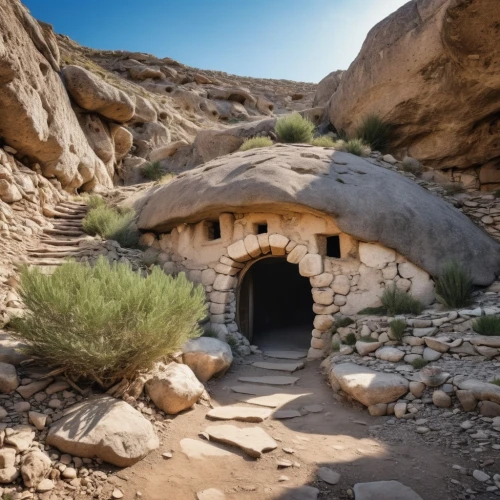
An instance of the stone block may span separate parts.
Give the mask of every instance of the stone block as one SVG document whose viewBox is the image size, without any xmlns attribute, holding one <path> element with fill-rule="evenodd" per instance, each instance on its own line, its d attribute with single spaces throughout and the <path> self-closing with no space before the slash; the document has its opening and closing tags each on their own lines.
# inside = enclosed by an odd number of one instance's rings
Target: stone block
<svg viewBox="0 0 500 500">
<path fill-rule="evenodd" d="M 392 250 L 377 244 L 365 243 L 361 242 L 359 245 L 359 256 L 361 262 L 369 267 L 377 269 L 382 269 L 392 262 L 396 261 L 396 252 Z"/>
<path fill-rule="evenodd" d="M 286 253 L 286 247 L 290 240 L 284 236 L 279 234 L 271 234 L 269 237 L 269 243 L 271 250 L 272 255 L 284 256 Z"/>
<path fill-rule="evenodd" d="M 294 249 L 288 254 L 287 259 L 288 262 L 294 264 L 298 264 L 304 257 L 307 253 L 307 248 L 305 245 L 297 244 Z"/>
<path fill-rule="evenodd" d="M 250 261 L 252 257 L 248 254 L 243 240 L 240 240 L 228 246 L 227 251 L 230 258 L 238 262 L 245 262 Z"/>
<path fill-rule="evenodd" d="M 323 260 L 320 254 L 307 254 L 300 260 L 299 265 L 299 272 L 301 276 L 308 277 L 312 277 L 323 273 Z"/>
<path fill-rule="evenodd" d="M 258 240 L 258 239 L 256 235 L 250 234 L 251 235 L 247 235 L 244 239 L 244 244 L 247 252 L 252 258 L 256 258 L 260 256 L 262 253 Z"/>
</svg>

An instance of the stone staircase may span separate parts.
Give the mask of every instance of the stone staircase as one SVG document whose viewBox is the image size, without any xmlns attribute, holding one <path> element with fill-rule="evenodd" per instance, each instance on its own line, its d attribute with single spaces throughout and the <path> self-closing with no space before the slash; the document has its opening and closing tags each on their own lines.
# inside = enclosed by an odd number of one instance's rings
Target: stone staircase
<svg viewBox="0 0 500 500">
<path fill-rule="evenodd" d="M 86 240 L 86 235 L 82 228 L 82 222 L 88 210 L 87 205 L 67 201 L 62 202 L 53 209 L 46 210 L 45 214 L 53 219 L 51 225 L 44 229 L 35 247 L 28 248 L 27 257 L 21 263 L 33 266 L 55 267 L 60 265 L 65 262 L 65 259 L 72 257 L 76 258 L 82 255 L 83 250 L 80 246 L 82 242 Z"/>
</svg>

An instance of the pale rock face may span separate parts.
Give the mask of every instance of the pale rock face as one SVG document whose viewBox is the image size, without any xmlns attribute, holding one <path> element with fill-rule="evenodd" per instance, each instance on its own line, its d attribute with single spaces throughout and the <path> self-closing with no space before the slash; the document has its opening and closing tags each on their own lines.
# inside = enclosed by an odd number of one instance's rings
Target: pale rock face
<svg viewBox="0 0 500 500">
<path fill-rule="evenodd" d="M 111 120 L 121 123 L 129 121 L 133 117 L 135 109 L 135 105 L 131 98 L 124 92 L 113 86 L 81 67 L 72 65 L 64 66 L 63 74 L 67 90 L 71 96 L 80 107 L 88 111 L 93 111 Z"/>
<path fill-rule="evenodd" d="M 494 162 L 500 152 L 500 146 L 487 131 L 490 126 L 489 117 L 500 111 L 500 104 L 491 94 L 491 88 L 498 88 L 500 77 L 498 70 L 492 70 L 492 65 L 498 65 L 495 24 L 500 21 L 500 15 L 495 3 L 473 0 L 465 4 L 454 0 L 411 1 L 379 23 L 370 31 L 357 58 L 344 74 L 337 90 L 331 99 L 329 109 L 330 119 L 334 126 L 352 132 L 358 125 L 361 118 L 373 112 L 395 126 L 392 151 L 403 151 L 433 168 L 468 168 L 472 163 L 483 166 L 485 181 L 499 183 L 499 174 Z M 463 105 L 457 110 L 456 95 L 462 95 Z M 410 122 L 407 115 L 419 110 Z M 486 65 L 487 53 L 492 56 Z"/>
<path fill-rule="evenodd" d="M 316 92 L 314 98 L 313 103 L 313 107 L 320 106 L 325 106 L 328 102 L 337 89 L 340 83 L 342 76 L 346 71 L 341 70 L 337 70 L 332 72 L 325 77 L 318 83 Z"/>
<path fill-rule="evenodd" d="M 175 363 L 171 363 L 167 365 L 158 364 L 152 376 L 146 383 L 146 391 L 157 407 L 169 414 L 174 415 L 193 406 L 204 391 L 204 387 L 198 380 L 191 369 L 187 365 L 183 365 Z"/>
<path fill-rule="evenodd" d="M 396 255 L 395 251 L 375 244 L 363 243 L 359 243 L 359 257 L 361 262 L 367 266 L 377 269 L 382 269 L 392 262 L 396 261 Z"/>
<path fill-rule="evenodd" d="M 51 41 L 48 31 L 43 32 L 38 24 L 31 16 L 25 7 L 18 2 L 4 2 L 0 8 L 0 30 L 4 36 L 0 44 L 0 105 L 2 112 L 0 122 L 0 134 L 8 145 L 16 149 L 19 154 L 28 157 L 31 163 L 39 163 L 45 177 L 56 177 L 64 189 L 70 190 L 84 185 L 93 187 L 100 184 L 111 188 L 111 178 L 105 166 L 91 148 L 79 124 L 59 74 L 57 45 Z"/>
<path fill-rule="evenodd" d="M 329 376 L 333 386 L 340 386 L 341 389 L 352 397 L 366 406 L 369 406 L 381 403 L 389 403 L 395 401 L 408 392 L 408 381 L 399 375 L 377 372 L 369 368 L 349 363 L 341 363 L 333 366 Z"/>
<path fill-rule="evenodd" d="M 183 363 L 187 365 L 201 382 L 205 382 L 214 377 L 220 377 L 228 370 L 232 362 L 233 358 L 232 352 L 230 346 L 226 343 L 214 338 L 204 337 L 188 341 L 183 347 L 183 353 L 182 357 Z"/>
<path fill-rule="evenodd" d="M 410 488 L 397 481 L 377 481 L 379 482 L 359 483 L 355 484 L 353 489 L 356 500 L 380 500 L 384 499 L 389 500 L 424 500 L 417 493 Z"/>
<path fill-rule="evenodd" d="M 301 276 L 310 277 L 322 274 L 323 270 L 323 261 L 322 257 L 318 254 L 307 254 L 299 263 L 299 272 Z"/>
<path fill-rule="evenodd" d="M 120 467 L 128 467 L 145 457 L 148 453 L 159 446 L 159 441 L 150 422 L 129 404 L 106 395 L 100 395 L 88 399 L 69 408 L 64 416 L 50 427 L 46 442 L 63 452 L 80 457 L 89 458 L 99 458 L 107 462 Z"/>
</svg>

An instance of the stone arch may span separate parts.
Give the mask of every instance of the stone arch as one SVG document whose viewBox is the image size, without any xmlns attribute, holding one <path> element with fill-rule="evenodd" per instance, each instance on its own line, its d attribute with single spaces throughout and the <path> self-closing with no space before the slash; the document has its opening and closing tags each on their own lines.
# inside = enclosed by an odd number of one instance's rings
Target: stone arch
<svg viewBox="0 0 500 500">
<path fill-rule="evenodd" d="M 251 265 L 262 258 L 269 256 L 284 257 L 289 263 L 297 265 L 300 275 L 307 278 L 312 278 L 323 274 L 324 268 L 323 257 L 317 253 L 311 253 L 306 245 L 296 242 L 281 234 L 275 233 L 270 234 L 266 233 L 257 235 L 251 234 L 229 245 L 225 253 L 220 257 L 219 262 L 215 268 L 216 276 L 211 294 L 210 317 L 212 324 L 224 325 L 228 333 L 240 333 L 236 320 L 238 293 L 238 286 Z M 309 352 L 309 357 L 321 357 L 327 344 L 330 329 L 333 324 L 333 316 L 329 314 L 318 313 L 314 311 L 316 313 L 312 326 L 311 348 Z M 314 302 L 317 301 L 311 285 L 311 292 Z"/>
</svg>

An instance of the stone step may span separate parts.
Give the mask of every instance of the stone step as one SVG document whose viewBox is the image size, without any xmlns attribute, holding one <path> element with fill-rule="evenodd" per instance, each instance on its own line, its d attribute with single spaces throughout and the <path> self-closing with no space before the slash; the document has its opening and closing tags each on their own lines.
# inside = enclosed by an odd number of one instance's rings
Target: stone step
<svg viewBox="0 0 500 500">
<path fill-rule="evenodd" d="M 278 420 L 288 419 L 300 417 L 303 415 L 297 410 L 292 410 L 294 409 L 290 410 L 278 410 L 273 413 L 272 418 Z"/>
<path fill-rule="evenodd" d="M 306 358 L 308 352 L 304 351 L 294 351 L 292 350 L 288 351 L 282 350 L 284 351 L 265 351 L 264 356 L 278 359 L 297 360 L 301 359 Z"/>
<path fill-rule="evenodd" d="M 210 410 L 206 416 L 209 418 L 217 420 L 234 420 L 248 422 L 261 422 L 268 418 L 272 414 L 272 409 L 238 406 L 224 406 L 222 407 L 218 407 Z"/>
<path fill-rule="evenodd" d="M 67 262 L 67 260 L 61 259 L 55 259 L 51 258 L 53 259 L 29 259 L 25 261 L 19 263 L 18 265 L 39 266 L 58 266 L 63 264 Z"/>
<path fill-rule="evenodd" d="M 27 250 L 30 255 L 38 253 L 43 254 L 53 253 L 60 252 L 70 252 L 79 253 L 79 247 L 71 246 L 40 246 L 36 248 L 28 248 Z"/>
<path fill-rule="evenodd" d="M 268 362 L 264 361 L 262 362 L 253 362 L 252 366 L 259 368 L 276 371 L 283 371 L 292 373 L 297 370 L 304 368 L 304 363 L 299 361 L 292 363 Z"/>
<path fill-rule="evenodd" d="M 76 236 L 76 237 L 84 235 L 85 233 L 81 231 L 71 230 L 50 229 L 45 229 L 44 232 L 46 234 L 55 235 L 72 236 Z"/>
<path fill-rule="evenodd" d="M 230 390 L 237 393 L 243 394 L 260 396 L 276 394 L 282 392 L 280 388 L 276 387 L 271 387 L 263 385 L 259 385 L 243 384 L 244 385 L 231 386 Z"/>
<path fill-rule="evenodd" d="M 63 220 L 81 220 L 85 217 L 82 217 L 82 215 L 78 214 L 77 215 L 73 214 L 66 214 L 57 212 L 54 214 L 54 218 L 56 219 Z"/>
<path fill-rule="evenodd" d="M 81 255 L 82 252 L 74 251 L 57 251 L 55 252 L 29 252 L 28 254 L 30 258 L 54 258 L 75 257 Z"/>
<path fill-rule="evenodd" d="M 291 394 L 281 393 L 276 393 L 276 394 L 260 396 L 244 395 L 235 395 L 235 399 L 242 402 L 259 406 L 263 406 L 271 408 L 278 408 L 293 401 L 298 398 L 311 395 L 312 393 Z"/>
<path fill-rule="evenodd" d="M 285 385 L 293 385 L 300 379 L 297 377 L 285 376 L 281 376 L 270 376 L 248 377 L 238 377 L 238 381 L 253 384 L 279 385 L 277 386 Z"/>
<path fill-rule="evenodd" d="M 58 247 L 71 246 L 79 246 L 79 243 L 83 241 L 89 241 L 85 238 L 83 238 L 68 240 L 50 238 L 47 236 L 42 236 L 40 239 L 40 243 L 42 243 L 45 245 L 49 245 Z"/>
</svg>

